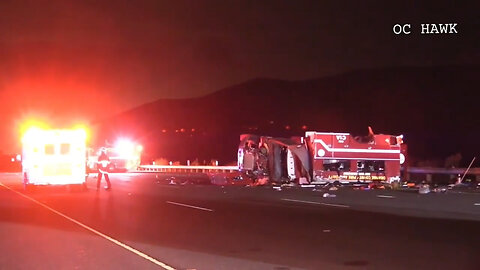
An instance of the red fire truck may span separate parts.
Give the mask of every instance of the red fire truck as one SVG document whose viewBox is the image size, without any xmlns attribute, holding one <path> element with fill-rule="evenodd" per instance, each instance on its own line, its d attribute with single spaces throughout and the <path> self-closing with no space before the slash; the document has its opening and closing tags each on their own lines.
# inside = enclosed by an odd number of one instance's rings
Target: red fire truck
<svg viewBox="0 0 480 270">
<path fill-rule="evenodd" d="M 105 147 L 111 162 L 109 166 L 108 171 L 113 172 L 126 172 L 136 170 L 139 165 L 141 160 L 141 155 L 143 148 L 141 145 L 127 139 L 118 139 L 114 146 L 109 147 Z M 98 158 L 100 154 L 100 147 L 96 148 L 88 148 L 87 151 L 88 155 L 87 160 L 87 171 L 90 173 L 97 172 L 97 164 Z"/>
<path fill-rule="evenodd" d="M 405 166 L 406 150 L 406 144 L 403 143 L 403 135 L 396 136 L 394 135 L 374 134 L 369 126 L 369 134 L 366 136 L 353 136 L 349 133 L 317 132 L 306 132 L 307 142 L 308 140 L 313 156 L 313 180 L 316 182 L 333 182 L 337 181 L 341 183 L 380 181 L 390 183 L 401 180 L 401 166 Z"/>
<path fill-rule="evenodd" d="M 400 181 L 402 172 L 401 167 L 406 165 L 405 161 L 407 148 L 403 141 L 403 136 L 376 134 L 375 135 L 369 126 L 369 134 L 365 136 L 353 136 L 348 133 L 320 132 L 308 131 L 303 138 L 276 138 L 246 134 L 241 135 L 238 153 L 238 163 L 239 171 L 258 179 L 268 177 L 271 182 L 282 183 L 294 182 L 299 183 L 316 183 L 320 184 L 330 182 L 335 183 L 370 182 L 375 181 L 391 183 L 395 181 Z M 402 173 L 406 173 L 405 167 Z"/>
</svg>

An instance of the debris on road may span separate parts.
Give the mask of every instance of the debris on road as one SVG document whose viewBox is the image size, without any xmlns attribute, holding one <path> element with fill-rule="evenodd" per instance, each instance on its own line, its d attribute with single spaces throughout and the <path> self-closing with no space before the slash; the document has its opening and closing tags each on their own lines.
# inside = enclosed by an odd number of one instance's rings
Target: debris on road
<svg viewBox="0 0 480 270">
<path fill-rule="evenodd" d="M 385 190 L 387 184 L 378 182 L 370 182 L 372 183 L 368 183 L 368 185 L 364 186 L 366 185 L 354 186 L 353 190 L 367 190 L 380 189 Z"/>
<path fill-rule="evenodd" d="M 385 189 L 385 185 L 381 183 L 372 182 L 370 183 L 369 183 L 368 187 L 371 189 Z"/>
<path fill-rule="evenodd" d="M 420 185 L 419 189 L 418 193 L 419 191 L 419 194 L 427 194 L 431 192 L 430 187 L 428 184 L 424 184 Z"/>
<path fill-rule="evenodd" d="M 446 193 L 448 189 L 448 187 L 435 187 L 432 191 L 435 193 Z"/>
<path fill-rule="evenodd" d="M 213 174 L 211 175 L 210 176 L 210 180 L 211 184 L 216 185 L 227 185 L 228 183 L 228 178 L 223 174 Z"/>
<path fill-rule="evenodd" d="M 253 184 L 254 186 L 263 185 L 267 185 L 269 182 L 269 178 L 267 177 L 261 177 L 263 178 L 258 178 L 256 182 Z"/>
<path fill-rule="evenodd" d="M 240 181 L 244 180 L 244 177 L 241 175 L 240 175 L 233 177 L 233 180 L 236 181 Z"/>
<path fill-rule="evenodd" d="M 286 184 L 282 184 L 279 186 L 284 187 L 294 187 L 297 185 L 293 183 L 284 183 Z M 302 187 L 304 187 L 303 184 Z"/>
<path fill-rule="evenodd" d="M 405 185 L 409 188 L 413 188 L 417 185 L 416 184 L 412 182 L 409 182 Z"/>
</svg>

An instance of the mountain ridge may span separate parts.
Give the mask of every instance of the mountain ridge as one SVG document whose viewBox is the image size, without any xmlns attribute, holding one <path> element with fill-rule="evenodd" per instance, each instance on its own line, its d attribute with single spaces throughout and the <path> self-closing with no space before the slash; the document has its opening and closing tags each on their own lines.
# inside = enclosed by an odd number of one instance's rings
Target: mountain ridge
<svg viewBox="0 0 480 270">
<path fill-rule="evenodd" d="M 434 156 L 444 156 L 456 151 L 463 151 L 469 147 L 465 142 L 453 143 L 440 151 L 434 151 L 441 140 L 441 133 L 447 137 L 443 140 L 455 140 L 453 135 L 458 132 L 465 133 L 470 140 L 478 134 L 479 121 L 475 117 L 463 122 L 459 120 L 476 114 L 475 89 L 478 85 L 479 66 L 469 65 L 468 66 L 408 67 L 380 68 L 352 71 L 322 78 L 295 81 L 267 78 L 257 78 L 199 97 L 184 99 L 161 99 L 141 105 L 102 121 L 100 125 L 104 135 L 113 136 L 120 134 L 130 134 L 152 148 L 152 154 L 179 159 L 187 159 L 194 155 L 182 150 L 183 144 L 193 145 L 192 151 L 202 151 L 201 155 L 209 156 L 223 160 L 234 160 L 236 153 L 236 144 L 241 133 L 256 133 L 264 135 L 281 136 L 301 135 L 306 131 L 300 127 L 321 131 L 335 131 L 355 133 L 365 133 L 369 124 L 378 133 L 407 134 L 406 143 L 411 137 L 413 145 L 412 154 L 419 157 Z M 220 149 L 214 150 L 194 146 L 216 141 L 224 146 L 225 150 Z M 165 139 L 171 143 L 154 143 Z"/>
</svg>

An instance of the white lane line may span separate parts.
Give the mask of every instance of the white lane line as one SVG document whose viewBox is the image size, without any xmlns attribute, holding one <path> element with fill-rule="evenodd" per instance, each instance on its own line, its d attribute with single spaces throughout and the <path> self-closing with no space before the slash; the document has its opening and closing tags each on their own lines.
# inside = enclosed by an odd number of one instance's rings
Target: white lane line
<svg viewBox="0 0 480 270">
<path fill-rule="evenodd" d="M 311 204 L 322 205 L 335 207 L 348 208 L 351 206 L 339 204 L 324 203 L 320 202 L 306 201 L 301 200 L 287 199 L 281 199 L 281 200 L 294 202 L 298 202 Z"/>
<path fill-rule="evenodd" d="M 180 187 L 179 186 L 171 185 L 163 185 L 159 184 L 158 187 L 165 188 L 170 188 L 179 189 Z"/>
<path fill-rule="evenodd" d="M 12 189 L 0 182 L 0 185 L 9 190 L 16 193 L 21 196 L 37 204 L 54 213 L 63 217 L 68 220 L 93 233 L 107 240 L 112 242 L 117 245 L 141 257 L 165 269 L 170 270 L 176 270 L 174 268 L 162 262 L 161 262 L 154 258 L 149 256 L 144 253 L 117 240 L 90 227 L 62 213 L 34 199 L 22 193 Z"/>
<path fill-rule="evenodd" d="M 213 212 L 215 210 L 211 209 L 205 208 L 191 205 L 179 203 L 170 201 L 166 201 L 167 203 L 176 205 L 181 206 L 187 207 L 200 210 Z"/>
<path fill-rule="evenodd" d="M 480 206 L 480 203 L 474 203 L 475 206 Z"/>
<path fill-rule="evenodd" d="M 382 198 L 392 198 L 390 199 L 395 198 L 395 196 L 387 195 L 377 195 L 377 197 Z"/>
</svg>

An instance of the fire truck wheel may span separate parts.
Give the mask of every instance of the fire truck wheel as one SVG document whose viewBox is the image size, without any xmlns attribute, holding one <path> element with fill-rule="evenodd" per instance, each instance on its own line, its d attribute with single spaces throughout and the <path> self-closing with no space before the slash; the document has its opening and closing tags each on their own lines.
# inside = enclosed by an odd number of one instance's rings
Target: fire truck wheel
<svg viewBox="0 0 480 270">
<path fill-rule="evenodd" d="M 390 184 L 391 189 L 396 190 L 400 188 L 400 182 L 398 181 L 393 181 L 391 185 Z"/>
</svg>

